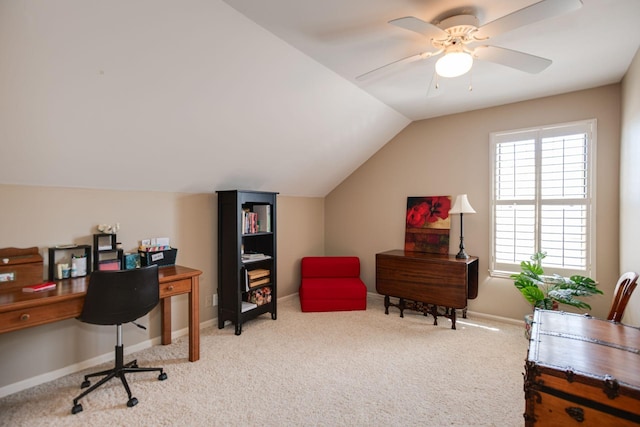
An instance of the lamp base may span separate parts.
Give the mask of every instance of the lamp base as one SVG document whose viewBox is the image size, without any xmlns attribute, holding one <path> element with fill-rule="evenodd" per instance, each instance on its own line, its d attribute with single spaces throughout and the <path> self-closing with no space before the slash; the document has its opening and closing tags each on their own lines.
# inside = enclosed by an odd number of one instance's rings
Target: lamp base
<svg viewBox="0 0 640 427">
<path fill-rule="evenodd" d="M 456 259 L 468 259 L 469 257 L 470 256 L 463 251 L 465 250 L 461 250 L 455 255 Z"/>
</svg>

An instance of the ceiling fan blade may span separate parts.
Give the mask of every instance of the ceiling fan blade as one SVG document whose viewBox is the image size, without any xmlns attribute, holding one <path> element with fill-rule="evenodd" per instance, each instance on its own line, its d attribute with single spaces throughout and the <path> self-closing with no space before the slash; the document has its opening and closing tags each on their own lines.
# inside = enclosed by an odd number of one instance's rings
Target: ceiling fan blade
<svg viewBox="0 0 640 427">
<path fill-rule="evenodd" d="M 548 67 L 552 62 L 551 60 L 521 52 L 493 46 L 478 46 L 474 51 L 474 57 L 478 59 L 492 62 L 533 74 L 539 73 Z"/>
<path fill-rule="evenodd" d="M 389 24 L 421 34 L 425 36 L 429 39 L 436 38 L 444 38 L 448 37 L 448 33 L 434 25 L 412 16 L 395 19 L 388 22 Z"/>
<path fill-rule="evenodd" d="M 582 0 L 543 0 L 529 6 L 511 13 L 488 23 L 479 28 L 475 34 L 475 38 L 482 39 L 494 37 L 498 35 L 529 24 L 556 16 L 578 9 L 582 6 Z"/>
<path fill-rule="evenodd" d="M 414 62 L 418 60 L 425 59 L 433 55 L 433 53 L 429 52 L 424 52 L 417 54 L 413 55 L 397 60 L 382 66 L 358 76 L 355 79 L 359 81 L 363 81 L 377 76 L 391 71 L 395 67 L 397 66 Z"/>
</svg>

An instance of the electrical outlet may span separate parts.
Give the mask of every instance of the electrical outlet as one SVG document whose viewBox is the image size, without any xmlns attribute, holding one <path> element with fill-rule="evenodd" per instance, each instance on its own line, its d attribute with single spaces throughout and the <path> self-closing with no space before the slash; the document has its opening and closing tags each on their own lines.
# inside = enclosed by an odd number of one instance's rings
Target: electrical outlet
<svg viewBox="0 0 640 427">
<path fill-rule="evenodd" d="M 217 306 L 218 304 L 218 296 L 217 294 L 213 294 L 212 301 L 213 306 Z"/>
<path fill-rule="evenodd" d="M 213 299 L 211 295 L 207 295 L 205 299 L 205 307 L 211 307 L 212 300 L 216 299 L 215 298 L 214 296 Z"/>
</svg>

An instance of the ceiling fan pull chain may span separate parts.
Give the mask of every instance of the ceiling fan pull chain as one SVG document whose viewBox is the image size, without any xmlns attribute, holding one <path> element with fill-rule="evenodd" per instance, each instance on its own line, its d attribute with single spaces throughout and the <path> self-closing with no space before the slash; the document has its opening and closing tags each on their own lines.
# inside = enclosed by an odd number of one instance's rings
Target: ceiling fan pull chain
<svg viewBox="0 0 640 427">
<path fill-rule="evenodd" d="M 435 89 L 439 89 L 439 81 L 438 74 L 436 73 L 434 73 L 435 77 Z"/>
<path fill-rule="evenodd" d="M 473 87 L 472 76 L 473 72 L 471 71 L 469 74 L 469 87 L 468 89 L 470 93 L 473 89 Z"/>
</svg>

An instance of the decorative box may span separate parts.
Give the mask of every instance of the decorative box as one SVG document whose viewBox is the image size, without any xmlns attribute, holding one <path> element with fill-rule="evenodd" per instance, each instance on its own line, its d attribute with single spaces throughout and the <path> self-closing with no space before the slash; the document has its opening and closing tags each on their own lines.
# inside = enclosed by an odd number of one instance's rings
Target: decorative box
<svg viewBox="0 0 640 427">
<path fill-rule="evenodd" d="M 147 266 L 155 264 L 160 267 L 165 266 L 170 266 L 175 265 L 176 261 L 177 253 L 178 248 L 172 248 L 159 251 L 139 251 L 140 258 L 140 262 L 141 266 Z"/>
<path fill-rule="evenodd" d="M 640 426 L 640 329 L 586 315 L 556 311 L 535 309 L 524 376 L 525 407 L 524 422 L 526 427 L 541 426 Z"/>
<path fill-rule="evenodd" d="M 271 301 L 271 287 L 264 287 L 262 288 L 250 291 L 247 296 L 248 302 L 256 304 L 258 306 L 272 302 Z"/>
</svg>

